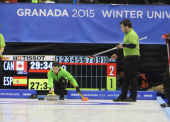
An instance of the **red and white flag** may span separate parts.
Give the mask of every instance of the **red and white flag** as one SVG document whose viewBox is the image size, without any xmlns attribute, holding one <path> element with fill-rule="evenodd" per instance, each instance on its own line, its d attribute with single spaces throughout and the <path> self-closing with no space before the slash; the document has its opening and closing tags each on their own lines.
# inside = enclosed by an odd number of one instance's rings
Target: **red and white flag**
<svg viewBox="0 0 170 122">
<path fill-rule="evenodd" d="M 27 61 L 14 61 L 15 65 L 15 71 L 22 71 L 27 70 Z"/>
</svg>

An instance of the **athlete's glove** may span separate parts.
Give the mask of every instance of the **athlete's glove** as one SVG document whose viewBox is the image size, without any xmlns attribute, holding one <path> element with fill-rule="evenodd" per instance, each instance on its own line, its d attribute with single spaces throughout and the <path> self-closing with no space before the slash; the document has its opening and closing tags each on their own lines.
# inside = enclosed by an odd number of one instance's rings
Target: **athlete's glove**
<svg viewBox="0 0 170 122">
<path fill-rule="evenodd" d="M 81 93 L 81 92 L 78 85 L 76 88 L 77 94 L 78 92 Z"/>
<path fill-rule="evenodd" d="M 155 90 L 153 91 L 157 91 L 158 93 L 165 94 L 164 92 L 164 88 L 163 85 L 159 85 L 153 89 Z"/>
</svg>

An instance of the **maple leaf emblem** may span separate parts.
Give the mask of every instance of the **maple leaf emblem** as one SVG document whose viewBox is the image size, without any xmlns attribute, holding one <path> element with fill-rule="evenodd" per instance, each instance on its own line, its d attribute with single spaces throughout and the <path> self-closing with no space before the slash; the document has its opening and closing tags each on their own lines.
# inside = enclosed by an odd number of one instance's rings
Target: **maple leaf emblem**
<svg viewBox="0 0 170 122">
<path fill-rule="evenodd" d="M 24 65 L 21 65 L 21 62 L 18 66 L 20 68 Z"/>
</svg>

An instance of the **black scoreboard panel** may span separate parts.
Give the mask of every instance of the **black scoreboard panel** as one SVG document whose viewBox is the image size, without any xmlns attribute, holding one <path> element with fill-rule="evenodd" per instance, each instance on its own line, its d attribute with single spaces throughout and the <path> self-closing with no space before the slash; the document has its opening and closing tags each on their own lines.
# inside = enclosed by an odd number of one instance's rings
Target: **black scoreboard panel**
<svg viewBox="0 0 170 122">
<path fill-rule="evenodd" d="M 115 90 L 116 88 L 115 84 L 116 82 L 116 63 L 115 61 L 110 59 L 106 56 L 98 56 L 93 59 L 89 58 L 87 57 L 89 56 L 69 56 L 39 55 L 41 56 L 35 55 L 31 55 L 33 56 L 27 55 L 7 55 L 4 57 L 9 57 L 9 60 L 3 62 L 4 75 L 3 79 L 3 88 L 6 89 L 35 89 L 40 91 L 49 90 L 48 85 L 47 72 L 52 68 L 53 60 L 54 59 L 60 63 L 61 67 L 69 72 L 73 75 L 80 87 L 86 89 L 86 90 L 102 88 L 104 89 L 106 88 L 111 90 Z M 68 89 L 74 89 L 70 83 L 68 85 Z M 110 62 L 112 63 L 107 63 Z"/>
<path fill-rule="evenodd" d="M 105 65 L 97 63 L 60 63 L 64 69 L 65 69 L 73 75 L 80 87 L 81 88 L 106 88 L 106 84 L 107 70 L 107 65 Z M 70 88 L 73 88 L 71 84 L 69 83 Z"/>
<path fill-rule="evenodd" d="M 16 56 L 11 55 L 7 55 L 4 57 L 9 57 L 9 60 L 3 61 L 3 88 L 6 89 L 29 89 L 44 90 L 48 90 L 48 86 L 47 73 L 52 67 L 53 63 L 53 59 L 55 58 L 54 54 L 53 56 L 47 55 L 46 56 L 40 55 L 42 56 L 34 55 L 33 56 L 27 55 L 22 55 Z"/>
</svg>

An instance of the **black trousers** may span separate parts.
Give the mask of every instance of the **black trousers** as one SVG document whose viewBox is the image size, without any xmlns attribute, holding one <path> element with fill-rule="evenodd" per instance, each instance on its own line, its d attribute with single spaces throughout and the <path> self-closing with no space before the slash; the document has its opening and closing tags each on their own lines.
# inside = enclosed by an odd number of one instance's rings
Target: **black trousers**
<svg viewBox="0 0 170 122">
<path fill-rule="evenodd" d="M 62 76 L 59 80 L 59 82 L 56 82 L 56 80 L 53 80 L 54 86 L 54 93 L 58 95 L 58 90 L 60 90 L 60 98 L 64 98 L 64 92 L 67 87 L 67 79 L 66 79 L 63 77 Z"/>
<path fill-rule="evenodd" d="M 163 79 L 163 84 L 164 88 L 165 96 L 168 101 L 169 106 L 170 104 L 170 84 L 169 75 L 170 77 L 169 72 L 169 66 L 168 66 L 164 74 Z"/>
<path fill-rule="evenodd" d="M 120 96 L 119 97 L 119 98 L 124 99 L 128 98 L 127 97 L 127 94 L 130 87 L 130 91 L 131 95 L 128 97 L 131 98 L 134 100 L 136 100 L 137 94 L 138 81 L 137 80 L 137 73 L 139 65 L 140 57 L 134 56 L 130 56 L 132 57 L 128 57 L 124 59 L 124 65 L 123 74 L 123 78 L 124 78 L 122 91 Z"/>
</svg>

